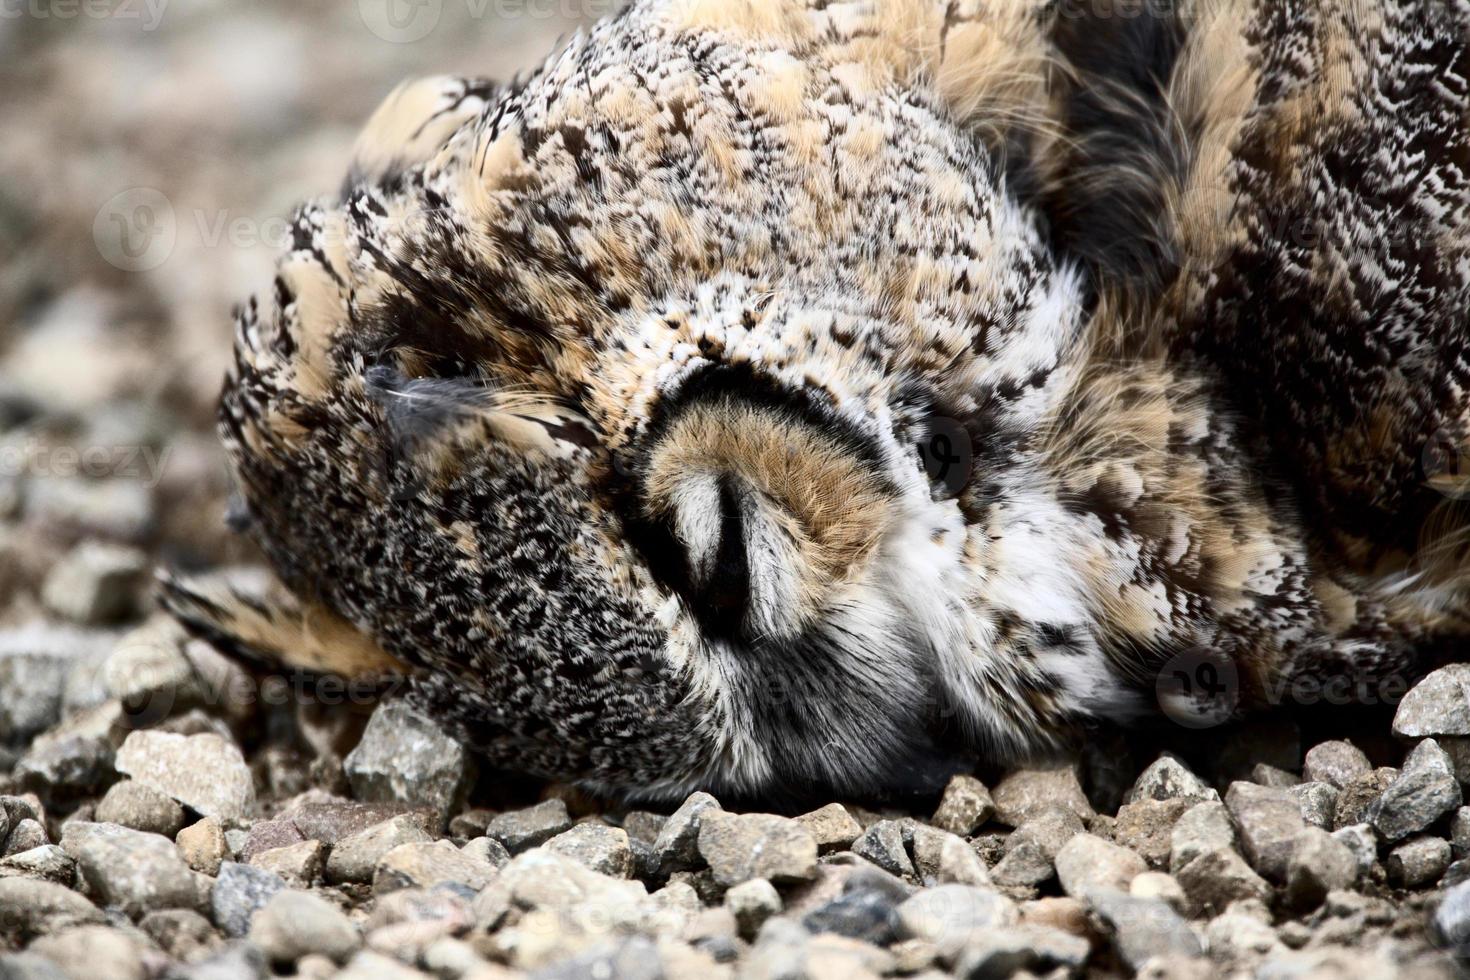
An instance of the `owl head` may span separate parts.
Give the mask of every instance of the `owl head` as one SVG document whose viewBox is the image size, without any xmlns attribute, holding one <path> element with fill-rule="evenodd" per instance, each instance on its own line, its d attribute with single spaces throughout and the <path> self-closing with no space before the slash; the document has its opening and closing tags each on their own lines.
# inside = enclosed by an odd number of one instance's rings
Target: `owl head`
<svg viewBox="0 0 1470 980">
<path fill-rule="evenodd" d="M 1161 649 L 1156 593 L 1136 576 L 1119 525 L 1145 524 L 1223 581 L 1245 573 L 1211 561 L 1209 540 L 1188 534 L 1207 494 L 1190 492 L 1202 473 L 1141 472 L 1128 453 L 1165 444 L 1188 454 L 1208 441 L 1197 391 L 1146 370 L 1097 379 L 1080 276 L 1054 258 L 1026 197 L 1042 176 L 1044 22 L 1031 5 L 893 0 L 872 4 L 643 1 L 576 39 L 516 86 L 438 77 L 401 86 L 371 120 L 339 196 L 301 209 L 272 291 L 243 308 L 219 418 L 241 490 L 240 516 L 293 596 L 291 609 L 176 590 L 171 602 L 184 618 L 285 658 L 309 646 L 315 667 L 336 669 L 322 644 L 282 638 L 282 623 L 327 622 L 356 636 L 349 672 L 371 665 L 404 673 L 413 696 L 496 764 L 644 797 L 675 797 L 697 787 L 735 795 L 880 795 L 933 789 L 958 767 L 1056 748 L 1091 719 L 1132 717 L 1145 697 L 1117 651 Z"/>
</svg>

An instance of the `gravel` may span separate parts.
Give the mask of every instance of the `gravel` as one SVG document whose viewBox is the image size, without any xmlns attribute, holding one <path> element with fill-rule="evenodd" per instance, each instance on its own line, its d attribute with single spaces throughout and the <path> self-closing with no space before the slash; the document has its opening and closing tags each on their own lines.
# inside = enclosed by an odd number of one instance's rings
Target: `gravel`
<svg viewBox="0 0 1470 980">
<path fill-rule="evenodd" d="M 1446 870 L 1450 862 L 1451 850 L 1449 843 L 1442 838 L 1425 836 L 1412 839 L 1394 848 L 1390 853 L 1385 863 L 1389 880 L 1400 888 L 1419 888 L 1430 885 L 1439 880 Z"/>
<path fill-rule="evenodd" d="M 497 868 L 485 859 L 463 851 L 447 840 L 416 842 L 401 844 L 384 854 L 377 863 L 373 875 L 373 892 L 380 895 L 402 888 L 428 888 L 447 883 L 462 886 L 472 891 L 479 891 L 496 876 Z"/>
<path fill-rule="evenodd" d="M 560 799 L 551 799 L 526 809 L 497 815 L 487 825 L 485 834 L 500 843 L 512 854 L 537 846 L 570 829 L 572 824 L 565 802 Z"/>
<path fill-rule="evenodd" d="M 992 790 L 996 821 L 1015 828 L 1042 810 L 1058 807 L 1068 809 L 1085 822 L 1095 814 L 1081 786 L 1075 768 L 1067 766 L 1048 769 L 1024 769 L 1008 774 Z"/>
<path fill-rule="evenodd" d="M 408 815 L 400 815 L 363 829 L 340 840 L 331 850 L 325 869 L 327 880 L 335 882 L 370 882 L 382 857 L 399 846 L 411 843 L 428 843 L 433 839 L 417 819 Z"/>
<path fill-rule="evenodd" d="M 383 703 L 374 712 L 360 741 L 342 763 L 355 797 L 362 800 L 399 802 L 433 808 L 445 821 L 454 806 L 461 801 L 473 775 L 473 763 L 464 747 L 449 737 L 428 718 L 399 701 Z"/>
<path fill-rule="evenodd" d="M 975 777 L 967 775 L 956 775 L 949 782 L 931 821 L 934 827 L 959 835 L 970 835 L 995 814 L 995 804 L 987 788 Z"/>
<path fill-rule="evenodd" d="M 202 882 L 168 838 L 108 823 L 96 823 L 74 820 L 64 825 L 60 847 L 75 860 L 81 875 L 103 905 L 116 908 L 134 918 L 156 909 L 199 907 L 202 897 Z"/>
<path fill-rule="evenodd" d="M 97 805 L 94 815 L 97 821 L 117 824 L 134 829 L 173 838 L 184 827 L 185 815 L 183 808 L 171 797 L 143 783 L 133 780 L 125 780 L 112 786 Z"/>
<path fill-rule="evenodd" d="M 850 848 L 863 831 L 862 826 L 846 807 L 839 803 L 832 803 L 796 818 L 817 842 L 819 853 L 825 854 Z"/>
<path fill-rule="evenodd" d="M 1148 870 L 1146 862 L 1135 852 L 1091 834 L 1085 833 L 1073 836 L 1057 852 L 1055 862 L 1056 872 L 1062 888 L 1067 895 L 1078 898 L 1085 898 L 1094 891 L 1108 889 L 1126 892 L 1132 879 Z"/>
<path fill-rule="evenodd" d="M 291 965 L 309 954 L 320 954 L 337 963 L 345 962 L 361 947 L 362 939 L 358 929 L 340 909 L 317 895 L 299 891 L 287 890 L 276 893 L 253 915 L 247 936 L 274 964 Z"/>
<path fill-rule="evenodd" d="M 1142 800 L 1219 800 L 1218 792 L 1192 772 L 1184 762 L 1172 754 L 1164 753 L 1142 771 L 1123 799 L 1123 803 L 1132 803 Z"/>
<path fill-rule="evenodd" d="M 252 866 L 275 873 L 290 885 L 307 887 L 323 877 L 326 851 L 323 844 L 316 840 L 305 840 L 295 844 L 261 851 L 250 856 L 249 862 Z"/>
<path fill-rule="evenodd" d="M 906 845 L 903 825 L 897 821 L 881 820 L 869 827 L 851 846 L 852 852 L 870 861 L 877 866 L 894 875 L 912 877 L 915 870 Z"/>
<path fill-rule="evenodd" d="M 1453 735 L 1470 736 L 1470 664 L 1460 663 L 1447 666 L 1432 672 L 1413 688 L 1398 705 L 1392 726 L 1393 734 L 1407 738 Z"/>
<path fill-rule="evenodd" d="M 61 617 L 81 624 L 98 625 L 125 620 L 140 610 L 148 579 L 149 556 L 139 549 L 86 540 L 58 562 L 44 582 L 42 596 L 47 607 Z"/>
<path fill-rule="evenodd" d="M 1301 910 L 1313 909 L 1322 903 L 1329 892 L 1350 887 L 1358 876 L 1360 869 L 1359 858 L 1348 844 L 1319 827 L 1310 827 L 1303 830 L 1294 841 L 1286 872 L 1285 899 L 1291 907 Z"/>
<path fill-rule="evenodd" d="M 227 860 L 222 864 L 211 893 L 210 906 L 213 921 L 227 936 L 240 937 L 248 933 L 253 916 L 274 896 L 286 888 L 286 883 L 273 872 Z"/>
<path fill-rule="evenodd" d="M 1303 765 L 1303 781 L 1308 782 L 1322 782 L 1340 789 L 1356 778 L 1372 771 L 1372 766 L 1367 756 L 1358 747 L 1347 741 L 1329 741 L 1318 744 L 1306 752 Z"/>
<path fill-rule="evenodd" d="M 1141 970 L 1146 962 L 1156 956 L 1199 957 L 1203 951 L 1200 939 L 1181 916 L 1164 901 L 1121 894 L 1108 889 L 1099 889 L 1090 896 L 1089 904 L 1123 962 L 1134 972 Z"/>
<path fill-rule="evenodd" d="M 769 814 L 735 814 L 711 810 L 703 816 L 698 839 L 699 853 L 708 864 L 716 883 L 730 887 L 754 878 L 763 878 L 774 883 L 791 883 L 809 879 L 815 875 L 817 847 L 813 836 L 797 821 Z"/>
<path fill-rule="evenodd" d="M 1433 739 L 1426 739 L 1417 746 L 1406 760 L 1400 773 L 1365 810 L 1365 817 L 1387 840 L 1396 841 L 1424 830 L 1460 807 L 1462 800 L 1461 788 L 1452 771 L 1449 759 Z"/>
<path fill-rule="evenodd" d="M 117 753 L 116 768 L 145 786 L 155 789 L 204 816 L 214 818 L 227 825 L 237 823 L 252 812 L 255 801 L 253 778 L 238 746 L 216 734 L 184 735 L 153 731 L 140 731 L 129 734 Z"/>
<path fill-rule="evenodd" d="M 204 818 L 177 832 L 176 842 L 181 854 L 188 864 L 196 871 L 212 877 L 218 874 L 221 863 L 228 853 L 222 824 L 211 818 Z"/>
<path fill-rule="evenodd" d="M 72 529 L 15 560 L 24 587 L 0 625 L 0 949 L 0 976 L 186 978 L 645 978 L 707 980 L 1142 976 L 1148 978 L 1450 976 L 1452 954 L 1470 958 L 1470 814 L 1461 785 L 1470 774 L 1470 667 L 1437 670 L 1376 725 L 1308 731 L 1280 716 L 1200 735 L 1201 741 L 1103 736 L 1086 763 L 1053 762 L 954 775 L 937 797 L 882 801 L 813 799 L 780 814 L 761 801 L 694 793 L 677 806 L 634 809 L 575 790 L 484 770 L 430 719 L 393 700 L 334 709 L 269 701 L 250 670 L 143 608 L 144 571 L 208 531 L 168 531 L 167 523 L 223 503 L 224 486 L 209 490 L 203 503 L 181 506 L 173 490 L 107 486 L 65 491 L 34 513 L 46 526 Z M 7 558 L 36 532 L 23 506 L 0 523 L 0 551 Z M 206 540 L 201 564 L 239 560 Z M 122 531 L 104 540 L 87 527 Z"/>
<path fill-rule="evenodd" d="M 1305 828 L 1300 806 L 1287 789 L 1276 787 L 1267 787 L 1245 782 L 1233 782 L 1225 797 L 1225 803 L 1235 823 L 1243 853 L 1257 872 L 1278 883 L 1285 880 L 1288 862 L 1297 837 Z"/>
</svg>

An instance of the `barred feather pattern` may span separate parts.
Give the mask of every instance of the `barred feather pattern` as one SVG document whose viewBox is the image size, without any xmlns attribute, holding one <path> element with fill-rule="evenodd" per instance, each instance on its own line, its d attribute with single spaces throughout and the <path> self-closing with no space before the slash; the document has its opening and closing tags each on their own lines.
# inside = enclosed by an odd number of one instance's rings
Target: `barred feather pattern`
<svg viewBox="0 0 1470 980">
<path fill-rule="evenodd" d="M 1047 3 L 643 0 L 571 42 L 531 76 L 506 86 L 447 77 L 407 83 L 370 122 L 340 196 L 303 207 L 271 297 L 244 307 L 220 416 L 253 533 L 292 592 L 349 624 L 406 670 L 414 696 L 494 763 L 626 795 L 669 799 L 698 786 L 741 796 L 890 795 L 931 790 L 958 768 L 1066 750 L 1096 724 L 1133 723 L 1168 708 L 1157 682 L 1174 657 L 1206 649 L 1239 672 L 1229 711 L 1263 706 L 1280 680 L 1308 667 L 1400 668 L 1446 624 L 1403 607 L 1401 586 L 1336 565 L 1320 543 L 1301 482 L 1277 460 L 1264 419 L 1277 409 L 1241 397 L 1248 327 L 1269 319 L 1286 412 L 1321 423 L 1290 378 L 1291 326 L 1278 315 L 1292 277 L 1253 271 L 1252 256 L 1286 256 L 1241 209 L 1236 254 L 1201 275 L 1159 275 L 1154 293 L 1127 298 L 1060 219 L 1049 227 L 1045 188 L 1066 180 L 1088 138 L 1056 116 L 1056 8 Z M 1314 131 L 1309 112 L 1268 140 L 1269 110 L 1317 75 L 1301 57 L 1316 22 L 1291 4 L 1262 0 L 1240 71 L 1262 79 L 1256 97 L 1199 108 L 1252 106 L 1228 162 L 1242 201 L 1316 200 L 1251 148 L 1272 143 L 1281 160 L 1343 140 Z M 213 614 L 178 584 L 176 608 L 209 636 L 252 618 Z M 1423 345 L 1430 295 L 1385 335 Z M 1330 227 L 1335 244 L 1292 259 L 1314 270 L 1359 233 Z M 1148 333 L 1178 345 L 1118 343 Z M 1174 161 L 1135 172 L 1184 174 Z"/>
</svg>

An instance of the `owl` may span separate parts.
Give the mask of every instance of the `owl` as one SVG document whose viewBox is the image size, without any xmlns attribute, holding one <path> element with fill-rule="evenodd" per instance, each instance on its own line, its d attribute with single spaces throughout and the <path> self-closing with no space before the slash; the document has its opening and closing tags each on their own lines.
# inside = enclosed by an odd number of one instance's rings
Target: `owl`
<svg viewBox="0 0 1470 980">
<path fill-rule="evenodd" d="M 666 802 L 698 788 L 739 797 L 886 797 L 932 790 L 957 771 L 1074 750 L 1098 727 L 1221 720 L 1292 701 L 1308 682 L 1363 696 L 1454 654 L 1467 623 L 1463 455 L 1470 367 L 1470 3 L 1397 0 L 1232 0 L 1124 5 L 1045 0 L 635 0 L 513 84 L 440 76 L 403 84 L 371 118 L 338 194 L 301 208 L 271 290 L 243 306 L 218 418 L 240 492 L 232 517 L 262 548 L 279 580 L 254 589 L 209 579 L 165 581 L 165 603 L 188 627 L 230 649 L 312 672 L 400 678 L 409 698 L 495 766 L 568 781 L 599 794 Z"/>
</svg>

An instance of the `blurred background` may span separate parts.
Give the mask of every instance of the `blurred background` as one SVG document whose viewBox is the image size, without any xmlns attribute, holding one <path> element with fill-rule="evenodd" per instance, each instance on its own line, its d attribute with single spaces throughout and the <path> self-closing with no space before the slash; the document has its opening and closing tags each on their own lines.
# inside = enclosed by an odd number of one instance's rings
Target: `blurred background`
<svg viewBox="0 0 1470 980">
<path fill-rule="evenodd" d="M 80 541 L 102 541 L 137 547 L 154 560 L 190 568 L 250 559 L 244 543 L 229 537 L 220 520 L 229 486 L 212 429 L 213 404 L 230 354 L 232 307 L 268 283 L 293 208 L 305 198 L 332 193 L 344 174 L 355 132 L 382 97 L 407 76 L 453 72 L 506 79 L 539 63 L 563 36 L 613 10 L 611 0 L 0 0 L 0 577 L 0 629 L 46 615 L 45 583 L 61 559 Z"/>
</svg>

